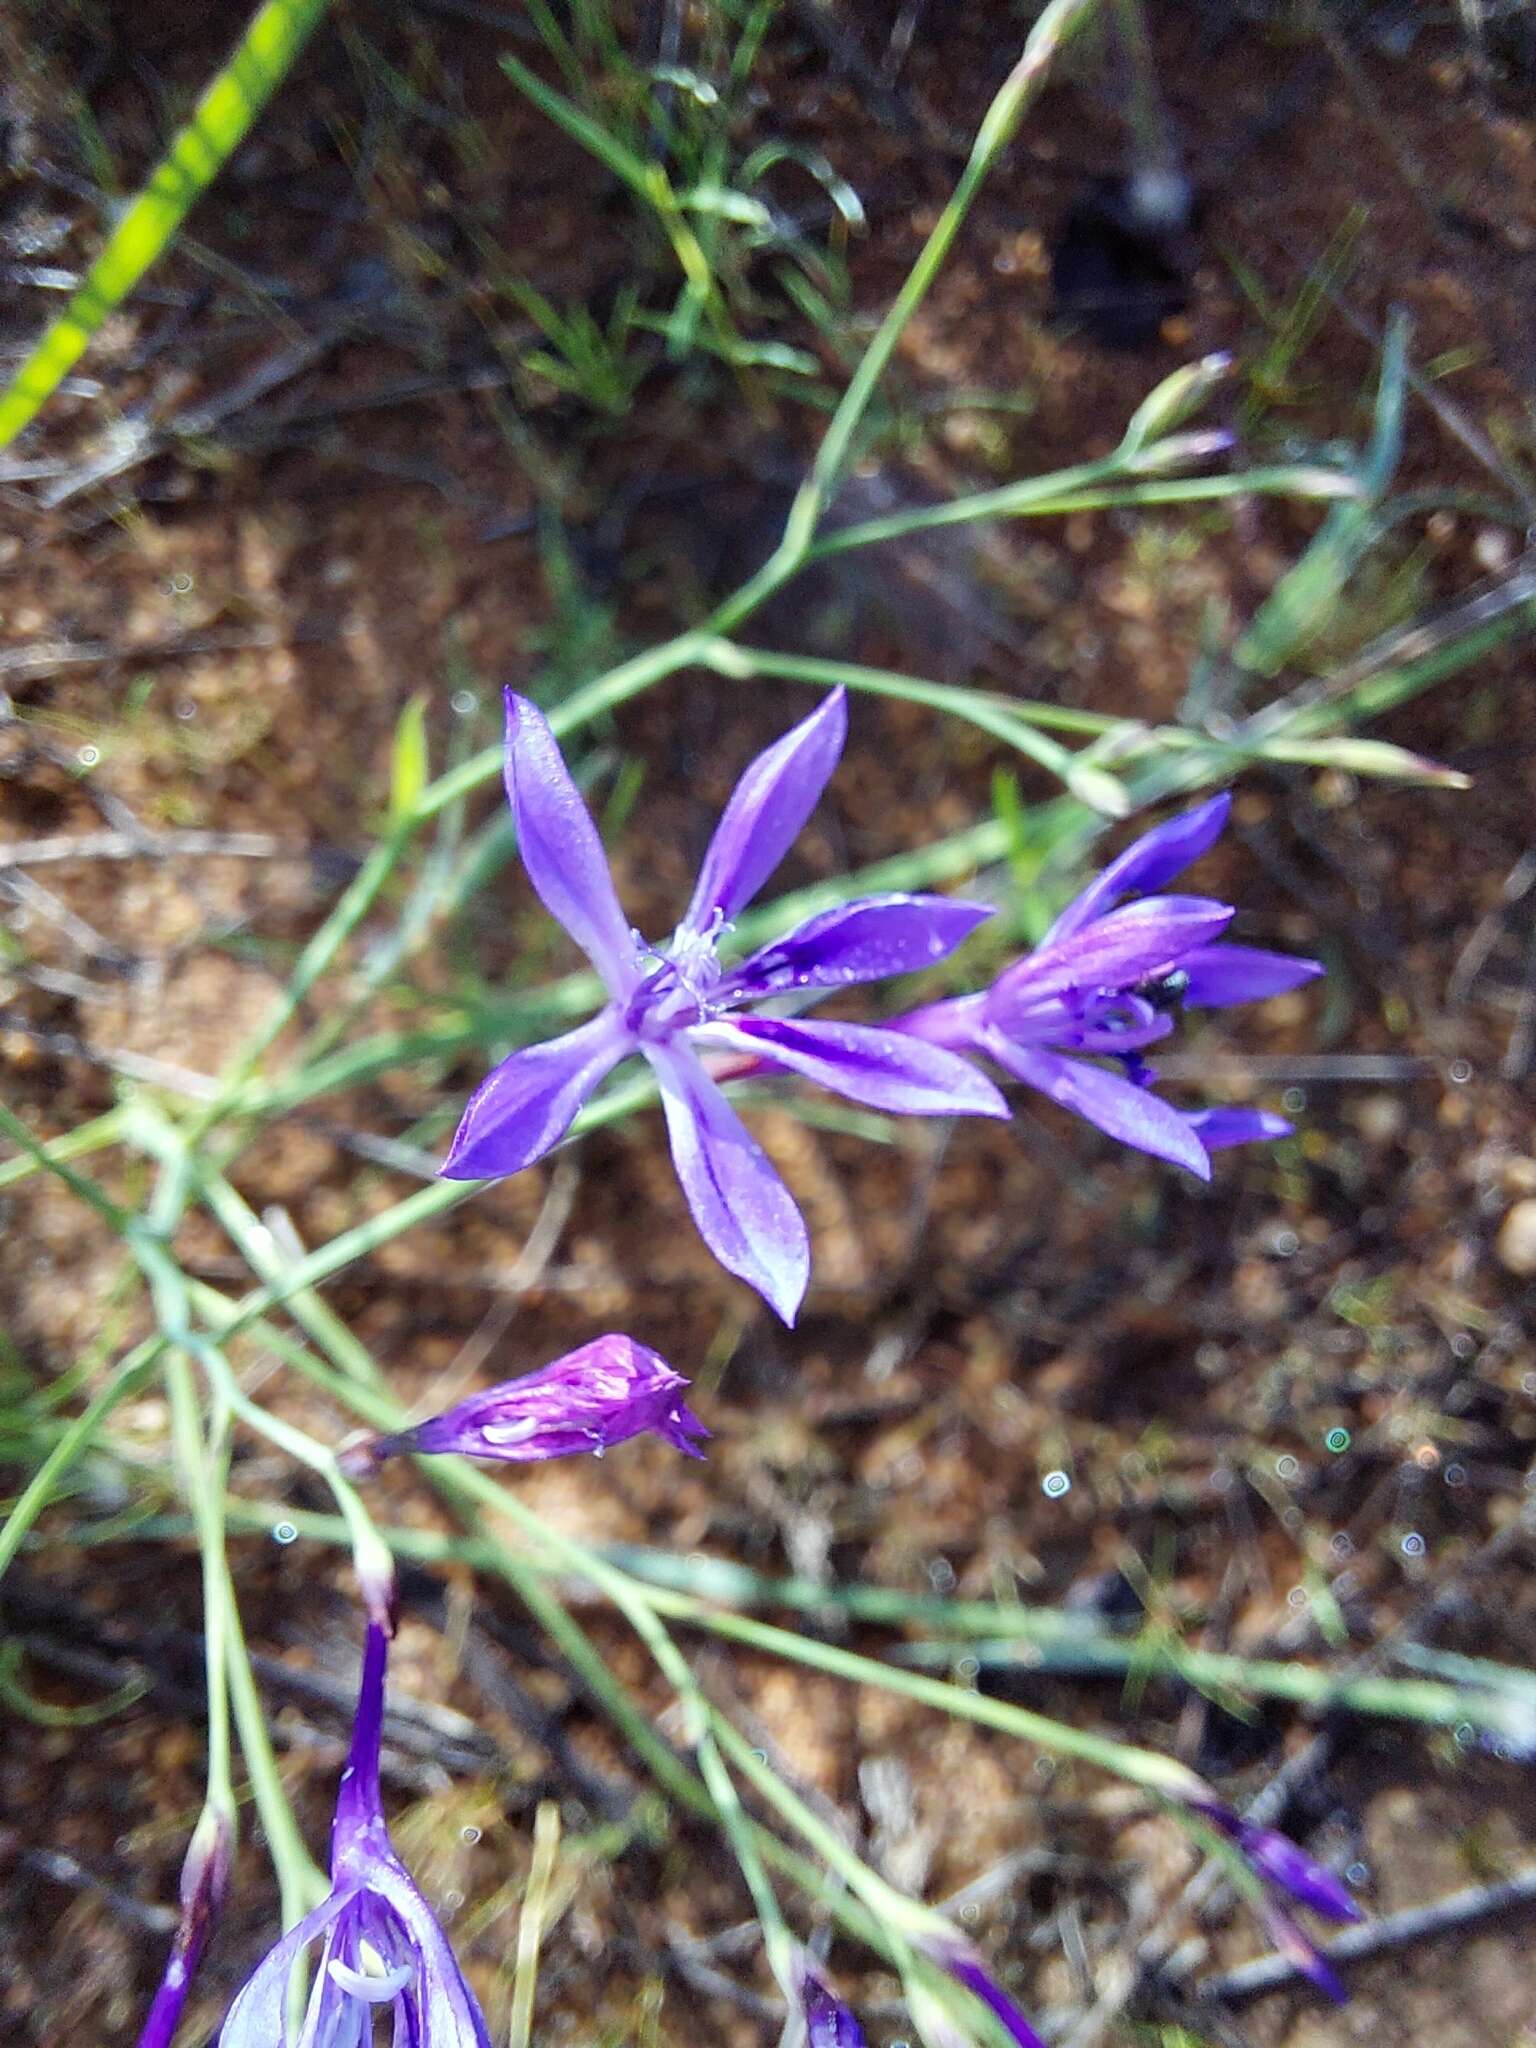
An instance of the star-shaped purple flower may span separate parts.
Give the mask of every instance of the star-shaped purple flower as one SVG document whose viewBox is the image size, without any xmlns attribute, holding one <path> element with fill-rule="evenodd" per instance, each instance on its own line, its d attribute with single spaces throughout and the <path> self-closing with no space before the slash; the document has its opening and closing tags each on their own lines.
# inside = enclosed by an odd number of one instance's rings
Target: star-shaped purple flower
<svg viewBox="0 0 1536 2048">
<path fill-rule="evenodd" d="M 652 1350 L 622 1333 L 607 1333 L 538 1370 L 473 1395 L 443 1413 L 399 1433 L 369 1439 L 343 1453 L 343 1466 L 358 1476 L 372 1470 L 387 1457 L 399 1454 L 453 1454 L 509 1462 L 528 1462 L 581 1453 L 600 1455 L 610 1446 L 651 1430 L 691 1457 L 703 1457 L 697 1440 L 710 1434 L 683 1399 L 689 1383 Z"/>
<path fill-rule="evenodd" d="M 1154 893 L 1212 846 L 1226 823 L 1231 800 L 1224 794 L 1140 836 L 1065 909 L 1037 948 L 1005 971 L 988 991 L 928 1006 L 895 1021 L 898 1027 L 932 1044 L 983 1055 L 1124 1143 L 1211 1177 L 1210 1153 L 1228 1146 L 1286 1135 L 1292 1126 L 1269 1112 L 1242 1107 L 1180 1112 L 1153 1091 L 1156 1072 L 1139 1055 L 1170 1033 L 1177 1008 L 1234 1006 L 1296 988 L 1324 971 L 1317 961 L 1217 942 L 1235 913 L 1232 907 L 1206 898 Z"/>
<path fill-rule="evenodd" d="M 374 2015 L 391 2008 L 395 2048 L 492 2048 L 485 2020 L 427 1903 L 392 1848 L 382 1809 L 379 1781 L 387 1638 L 381 1626 L 369 1624 L 354 1732 L 339 1791 L 332 1833 L 332 1893 L 274 1946 L 236 1997 L 219 2038 L 221 2048 L 282 2048 L 289 2039 L 286 2021 L 289 1982 L 299 1954 L 317 1940 L 324 1941 L 296 2048 L 356 2048 L 375 2039 Z"/>
<path fill-rule="evenodd" d="M 782 1180 L 705 1067 L 703 1054 L 789 1070 L 862 1104 L 899 1115 L 1008 1115 L 996 1088 L 951 1050 L 887 1028 L 742 1014 L 756 1003 L 792 992 L 823 991 L 928 967 L 949 954 L 989 913 L 986 907 L 930 896 L 894 895 L 852 901 L 814 917 L 736 966 L 722 965 L 717 952 L 735 917 L 772 873 L 808 819 L 838 760 L 846 734 L 845 694 L 839 689 L 751 764 L 737 784 L 707 850 L 687 912 L 666 945 L 652 947 L 630 928 L 620 908 L 598 835 L 542 713 L 508 690 L 506 781 L 526 871 L 544 905 L 592 960 L 611 998 L 595 1018 L 560 1037 L 515 1053 L 487 1076 L 466 1109 L 442 1172 L 450 1178 L 479 1179 L 513 1174 L 550 1151 L 599 1084 L 630 1054 L 642 1054 L 658 1081 L 674 1164 L 695 1223 L 720 1263 L 760 1292 L 786 1322 L 792 1322 L 808 1282 L 809 1250 L 805 1225 Z"/>
</svg>

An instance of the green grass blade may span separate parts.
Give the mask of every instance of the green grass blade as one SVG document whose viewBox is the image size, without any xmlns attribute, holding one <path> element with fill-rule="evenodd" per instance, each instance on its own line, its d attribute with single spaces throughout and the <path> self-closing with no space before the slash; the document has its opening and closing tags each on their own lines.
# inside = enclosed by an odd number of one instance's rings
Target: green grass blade
<svg viewBox="0 0 1536 2048">
<path fill-rule="evenodd" d="M 1372 432 L 1360 471 L 1361 495 L 1333 507 L 1303 556 L 1277 586 L 1238 643 L 1233 656 L 1240 667 L 1263 676 L 1274 676 L 1333 617 L 1347 582 L 1377 535 L 1377 512 L 1401 453 L 1407 373 L 1407 325 L 1402 315 L 1395 315 L 1387 329 Z"/>
<path fill-rule="evenodd" d="M 7 446 L 34 418 L 80 358 L 98 331 L 169 245 L 190 209 L 223 167 L 289 69 L 324 12 L 328 0 L 267 0 L 257 11 L 228 61 L 214 78 L 143 189 L 130 204 L 63 313 L 48 328 L 0 397 L 0 450 Z"/>
</svg>

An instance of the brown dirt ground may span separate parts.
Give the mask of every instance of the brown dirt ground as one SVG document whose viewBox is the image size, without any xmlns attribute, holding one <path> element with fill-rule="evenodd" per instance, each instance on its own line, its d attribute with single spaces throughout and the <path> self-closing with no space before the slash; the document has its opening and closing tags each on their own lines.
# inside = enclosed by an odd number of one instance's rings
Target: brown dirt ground
<svg viewBox="0 0 1536 2048">
<path fill-rule="evenodd" d="M 760 1125 L 815 1229 L 816 1288 L 792 1336 L 717 1272 L 685 1226 L 651 1118 L 585 1144 L 562 1242 L 493 1354 L 509 1367 L 621 1324 L 700 1377 L 714 1447 L 697 1471 L 641 1444 L 595 1468 L 547 1467 L 518 1482 L 541 1513 L 584 1534 L 906 1587 L 1112 1605 L 1144 1574 L 1155 1610 L 1211 1645 L 1324 1654 L 1299 1585 L 1328 1585 L 1356 1647 L 1425 1617 L 1436 1645 L 1531 1664 L 1536 1612 L 1516 1525 L 1536 1427 L 1529 1289 L 1495 1255 L 1503 1216 L 1536 1186 L 1529 1077 L 1500 1074 L 1525 987 L 1523 911 L 1499 893 L 1528 847 L 1536 777 L 1520 652 L 1489 659 L 1381 728 L 1474 774 L 1473 795 L 1360 786 L 1338 776 L 1250 779 L 1207 883 L 1244 903 L 1246 936 L 1325 954 L 1330 987 L 1190 1041 L 1198 1071 L 1323 1051 L 1381 1057 L 1389 1078 L 1309 1086 L 1289 1162 L 1230 1154 L 1206 1192 L 1050 1116 L 885 1150 L 769 1112 Z M 442 10 L 420 20 L 486 136 L 478 165 L 422 140 L 423 164 L 359 177 L 356 67 L 329 33 L 195 228 L 203 247 L 321 299 L 347 264 L 390 257 L 408 301 L 332 348 L 255 426 L 155 457 L 121 501 L 90 492 L 51 513 L 11 489 L 0 566 L 17 722 L 0 732 L 6 838 L 99 829 L 97 789 L 154 826 L 271 833 L 274 858 L 68 864 L 36 871 L 54 900 L 16 906 L 46 984 L 12 981 L 0 1041 L 8 1097 L 44 1132 L 64 1131 L 113 1099 L 97 1055 L 139 1055 L 216 1073 L 272 1002 L 284 965 L 372 840 L 400 709 L 424 690 L 439 758 L 455 729 L 488 735 L 494 683 L 534 674 L 550 618 L 531 534 L 486 538 L 533 503 L 486 392 L 456 390 L 357 414 L 336 409 L 459 349 L 466 313 L 422 253 L 453 256 L 453 221 L 491 216 L 547 289 L 596 293 L 627 255 L 622 220 L 494 72 L 495 36 Z M 1396 61 L 1365 45 L 1356 80 L 1322 50 L 1192 6 L 1163 25 L 1167 97 L 1210 198 L 1192 307 L 1149 351 L 1108 354 L 1047 325 L 1046 236 L 1081 179 L 1118 163 L 1116 102 L 1084 51 L 994 181 L 902 353 L 907 393 L 1029 390 L 1028 418 L 955 410 L 887 478 L 898 492 L 946 491 L 1098 453 L 1155 377 L 1195 352 L 1253 341 L 1230 252 L 1284 298 L 1359 200 L 1370 208 L 1345 297 L 1375 330 L 1393 300 L 1412 307 L 1418 362 L 1471 343 L 1480 353 L 1446 387 L 1467 416 L 1529 448 L 1529 288 L 1536 208 L 1532 123 L 1486 101 L 1454 45 Z M 154 1979 L 183 1839 L 200 1797 L 196 1569 L 179 1545 L 57 1543 L 29 1557 L 12 1612 L 40 1695 L 78 1705 L 142 1664 L 152 1693 L 97 1727 L 8 1725 L 0 1765 L 6 2038 L 128 2043 Z M 967 1922 L 1037 2012 L 1084 2005 L 1073 1949 L 1109 1974 L 1151 1901 L 1173 1902 L 1193 1862 L 1181 1835 L 1114 1786 L 887 1697 L 701 1648 L 701 1669 L 787 1769 L 851 1820 L 894 1878 L 937 1899 L 1022 1851 L 1036 1859 Z M 871 567 L 824 589 L 850 658 L 999 678 L 1031 695 L 1154 718 L 1174 711 L 1212 598 L 1247 614 L 1313 522 L 1265 500 L 1241 527 L 1087 515 Z M 537 1799 L 555 1796 L 579 1837 L 629 1766 L 507 1600 L 464 1579 L 408 1583 L 399 1692 L 456 1709 L 457 1746 L 407 1727 L 391 1757 L 402 1847 L 449 1909 L 498 2026 Z M 571 469 L 565 510 L 578 525 L 663 475 L 688 486 L 605 529 L 624 630 L 640 643 L 754 559 L 814 424 L 786 408 L 765 421 L 662 375 L 622 437 L 596 440 L 556 404 L 533 424 Z M 745 1915 L 716 1844 L 690 1832 L 573 1860 L 570 1905 L 545 1942 L 541 2042 L 769 2040 L 753 2010 L 711 1994 L 697 1962 L 759 1982 L 728 1948 L 683 1953 Z M 1533 1862 L 1536 1814 L 1527 1768 L 1396 1728 L 1342 1721 L 1288 1816 L 1296 1831 L 1357 1863 L 1371 1912 L 1393 1912 Z M 551 1178 L 534 1170 L 342 1277 L 329 1296 L 412 1401 L 440 1382 L 493 1313 Z M 1491 1927 L 1362 1968 L 1342 2015 L 1286 1994 L 1208 2024 L 1213 2038 L 1299 2048 L 1366 2037 L 1487 2048 L 1530 2038 L 1528 1931 Z M 626 709 L 613 736 L 648 772 L 619 860 L 636 922 L 663 927 L 734 770 L 804 696 L 686 678 Z M 983 813 L 992 747 L 903 706 L 859 704 L 846 763 L 786 882 L 898 853 Z M 875 114 L 794 17 L 768 46 L 774 112 L 868 192 L 874 231 L 853 253 L 856 303 L 884 304 L 953 175 L 921 133 Z M 104 1335 L 113 1356 L 138 1332 L 115 1250 L 61 1188 L 10 1197 L 0 1272 L 14 1354 L 47 1379 Z M 336 1142 L 338 1124 L 396 1135 L 442 1095 L 409 1072 L 262 1133 L 239 1160 L 238 1185 L 317 1243 L 409 1189 Z M 1279 1708 L 1244 1724 L 1208 1702 L 1015 1675 L 1010 1695 L 1188 1757 L 1236 1793 L 1256 1789 L 1315 1732 Z M 318 1549 L 247 1540 L 236 1555 L 256 1647 L 348 1691 L 356 1632 L 345 1571 Z M 257 302 L 244 325 L 135 361 L 164 304 L 125 314 L 88 365 L 122 406 L 182 407 L 284 346 L 301 313 Z M 1018 31 L 994 6 L 918 34 L 904 83 L 933 128 L 969 131 Z M 166 13 L 135 71 L 113 52 L 91 103 L 132 176 L 146 79 L 201 77 L 237 17 Z M 283 1760 L 312 1841 L 321 1840 L 345 1719 L 274 1677 Z M 1358 434 L 1370 347 L 1330 317 L 1281 424 Z M 1417 597 L 1431 605 L 1483 573 L 1503 536 L 1478 518 L 1446 513 L 1407 529 Z M 565 962 L 508 875 L 469 921 L 476 961 L 494 981 Z M 274 1897 L 251 1846 L 198 1994 L 208 2024 L 270 1934 Z M 1404 461 L 1409 488 L 1487 490 L 1487 478 L 1422 407 Z M 279 1459 L 242 1442 L 236 1485 L 256 1498 L 322 1507 Z M 1253 1923 L 1222 1909 L 1194 1928 L 1209 1969 L 1256 1952 Z M 49 452 L 92 447 L 103 412 L 64 400 L 38 438 Z M 640 1653 L 594 1610 L 615 1667 L 663 1710 Z M 165 1421 L 149 1395 L 120 1424 L 149 1462 Z M 227 1247 L 188 1231 L 192 1269 L 234 1283 Z M 75 1509 L 100 1516 L 130 1496 L 105 1464 Z M 419 986 L 441 994 L 459 970 L 445 947 L 418 963 Z M 530 1733 L 531 1702 L 557 1719 L 570 1759 Z M 402 1521 L 434 1516 L 404 1480 L 385 1489 Z M 315 217 L 355 192 L 364 203 L 326 236 Z M 160 276 L 184 287 L 204 273 L 184 254 Z M 90 665 L 48 648 L 106 645 Z M 361 7 L 343 25 L 388 38 Z"/>
</svg>

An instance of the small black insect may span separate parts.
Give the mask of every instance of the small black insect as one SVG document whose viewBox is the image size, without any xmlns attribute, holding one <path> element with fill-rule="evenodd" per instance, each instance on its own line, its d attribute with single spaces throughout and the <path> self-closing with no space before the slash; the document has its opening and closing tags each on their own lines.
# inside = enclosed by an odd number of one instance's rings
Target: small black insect
<svg viewBox="0 0 1536 2048">
<path fill-rule="evenodd" d="M 1159 1014 L 1175 1014 L 1180 1007 L 1190 982 L 1190 975 L 1184 969 L 1174 969 L 1136 986 L 1134 994 Z"/>
</svg>

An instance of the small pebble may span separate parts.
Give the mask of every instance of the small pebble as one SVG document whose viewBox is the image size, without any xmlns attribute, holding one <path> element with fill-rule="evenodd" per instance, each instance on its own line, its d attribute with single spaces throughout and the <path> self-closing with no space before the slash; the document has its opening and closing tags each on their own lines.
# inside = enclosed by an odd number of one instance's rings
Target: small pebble
<svg viewBox="0 0 1536 2048">
<path fill-rule="evenodd" d="M 1496 1250 L 1499 1261 L 1507 1271 L 1521 1278 L 1536 1277 L 1536 1197 L 1527 1197 L 1515 1203 L 1506 1214 L 1498 1234 Z"/>
</svg>

